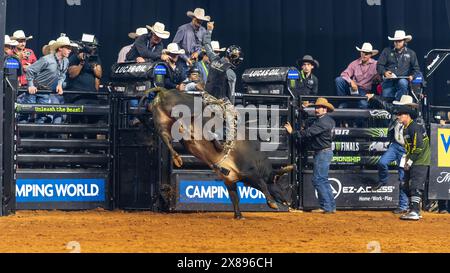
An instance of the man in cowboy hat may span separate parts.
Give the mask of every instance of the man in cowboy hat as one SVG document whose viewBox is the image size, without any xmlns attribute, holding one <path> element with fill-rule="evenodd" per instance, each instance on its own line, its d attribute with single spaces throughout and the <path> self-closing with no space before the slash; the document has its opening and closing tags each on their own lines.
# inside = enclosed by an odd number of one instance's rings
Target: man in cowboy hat
<svg viewBox="0 0 450 273">
<path fill-rule="evenodd" d="M 375 108 L 379 108 L 384 109 L 391 113 L 392 117 L 388 127 L 388 134 L 389 146 L 386 152 L 382 156 L 378 163 L 378 174 L 379 178 L 378 183 L 374 186 L 372 186 L 372 191 L 377 191 L 382 187 L 388 185 L 389 167 L 394 161 L 399 167 L 402 158 L 406 153 L 404 146 L 405 142 L 403 136 L 403 130 L 404 126 L 399 122 L 396 116 L 396 106 L 385 98 L 372 94 L 367 94 L 368 102 Z M 393 211 L 394 214 L 402 214 L 407 212 L 409 204 L 407 192 L 400 186 L 400 191 L 398 208 Z M 404 95 L 399 103 L 401 103 L 410 107 L 417 108 L 417 104 L 413 102 L 413 98 L 408 95 Z M 404 169 L 400 166 L 398 169 L 398 178 L 401 186 L 404 182 Z"/>
<path fill-rule="evenodd" d="M 24 97 L 20 98 L 20 103 L 59 104 L 64 103 L 63 96 L 63 89 L 69 64 L 68 58 L 72 50 L 72 48 L 77 46 L 66 36 L 60 36 L 51 47 L 53 54 L 49 54 L 41 58 L 36 62 L 28 67 L 26 75 L 28 86 L 28 92 Z M 38 94 L 38 88 L 41 89 L 55 91 L 57 94 L 48 95 L 44 94 Z M 59 115 L 53 119 L 53 123 L 61 123 L 63 118 Z M 36 121 L 39 123 L 44 123 L 46 119 L 45 117 L 41 117 Z"/>
<path fill-rule="evenodd" d="M 170 89 L 176 89 L 180 91 L 185 91 L 185 84 L 182 83 L 187 77 L 187 72 L 188 68 L 186 62 L 179 57 L 185 54 L 185 50 L 179 48 L 178 44 L 172 43 L 167 46 L 167 48 L 163 50 L 163 54 L 166 65 L 168 68 L 168 73 L 165 79 L 165 88 Z"/>
<path fill-rule="evenodd" d="M 424 126 L 417 123 L 414 119 L 417 111 L 410 106 L 408 106 L 409 102 L 401 101 L 393 103 L 398 106 L 397 108 L 397 117 L 400 123 L 402 123 L 404 127 L 403 134 L 405 142 L 406 155 L 402 161 L 401 166 L 403 166 L 405 170 L 405 186 L 410 197 L 410 207 L 409 212 L 400 217 L 401 220 L 411 220 L 418 221 L 421 217 L 420 213 L 423 193 L 425 188 L 425 184 L 428 177 L 429 167 L 431 164 L 431 155 L 430 142 Z"/>
<path fill-rule="evenodd" d="M 309 55 L 305 55 L 302 59 L 297 60 L 297 65 L 301 68 L 300 79 L 300 84 L 298 90 L 297 88 L 298 95 L 317 95 L 318 91 L 319 81 L 317 77 L 312 73 L 315 68 L 319 68 L 319 62 Z"/>
<path fill-rule="evenodd" d="M 151 33 L 147 34 L 143 34 L 137 38 L 134 44 L 129 52 L 126 56 L 126 60 L 129 61 L 142 63 L 148 61 L 157 61 L 161 59 L 161 55 L 164 47 L 162 40 L 170 38 L 170 32 L 166 31 L 164 23 L 157 22 L 152 26 L 146 26 Z"/>
<path fill-rule="evenodd" d="M 134 43 L 131 44 L 126 46 L 121 49 L 118 55 L 117 63 L 122 63 L 126 62 L 126 56 L 130 51 L 134 44 Z M 138 28 L 137 27 L 136 32 L 132 32 L 128 34 L 128 37 L 131 39 L 135 40 L 141 36 L 143 35 L 147 35 L 148 34 L 148 30 L 145 26 L 144 28 Z"/>
<path fill-rule="evenodd" d="M 416 53 L 414 51 L 407 47 L 407 45 L 412 39 L 412 35 L 406 35 L 405 31 L 401 30 L 397 30 L 393 38 L 388 37 L 390 41 L 394 41 L 394 48 L 387 48 L 383 50 L 378 61 L 377 68 L 378 73 L 385 79 L 382 84 L 383 92 L 383 97 L 391 99 L 400 100 L 403 95 L 407 95 L 409 84 L 415 77 L 421 73 Z"/>
<path fill-rule="evenodd" d="M 242 50 L 239 46 L 233 45 L 227 48 L 224 58 L 214 52 L 211 39 L 212 33 L 214 29 L 214 23 L 210 21 L 207 25 L 208 30 L 204 37 L 203 44 L 206 50 L 206 53 L 211 62 L 211 63 L 205 89 L 208 92 L 213 96 L 219 99 L 229 100 L 234 105 L 235 89 L 237 76 L 234 71 L 243 61 L 243 54 Z"/>
<path fill-rule="evenodd" d="M 294 132 L 292 125 L 288 123 L 284 126 L 289 134 L 293 134 L 297 138 L 308 138 L 311 149 L 315 152 L 314 159 L 313 184 L 318 193 L 320 209 L 313 212 L 317 212 L 329 214 L 335 213 L 336 209 L 336 206 L 332 190 L 328 178 L 329 169 L 333 157 L 332 142 L 333 134 L 332 132 L 335 127 L 335 121 L 327 114 L 334 111 L 334 106 L 328 102 L 326 98 L 319 98 L 314 105 L 315 107 L 315 113 L 317 118 L 311 126 L 304 130 L 300 130 L 299 132 Z"/>
<path fill-rule="evenodd" d="M 184 49 L 188 58 L 197 60 L 202 47 L 203 40 L 206 33 L 206 29 L 201 25 L 205 22 L 210 22 L 211 17 L 205 15 L 205 10 L 201 8 L 196 8 L 193 12 L 188 10 L 187 15 L 188 17 L 192 18 L 191 22 L 183 25 L 179 27 L 175 36 L 172 42 L 178 44 L 180 48 Z"/>
<path fill-rule="evenodd" d="M 19 85 L 22 86 L 26 86 L 27 84 L 26 77 L 25 73 L 29 66 L 37 61 L 37 59 L 35 54 L 32 49 L 26 48 L 27 42 L 27 41 L 33 38 L 33 36 L 26 36 L 24 31 L 22 30 L 16 30 L 11 38 L 11 40 L 17 41 L 18 43 L 14 51 L 16 56 L 20 59 L 22 65 L 23 71 L 22 75 L 19 78 Z"/>
<path fill-rule="evenodd" d="M 11 58 L 19 65 L 19 69 L 17 69 L 17 76 L 19 76 L 19 78 L 22 74 L 22 70 L 20 61 L 18 57 L 14 54 L 14 50 L 18 43 L 17 41 L 11 40 L 9 35 L 5 35 L 4 38 L 4 63 L 6 66 L 6 60 Z"/>
<path fill-rule="evenodd" d="M 360 57 L 356 60 L 349 64 L 346 70 L 344 70 L 340 76 L 335 79 L 337 95 L 340 96 L 346 96 L 355 95 L 364 96 L 369 93 L 372 93 L 372 85 L 374 84 L 374 80 L 378 78 L 377 63 L 378 62 L 371 58 L 379 53 L 370 43 L 364 43 L 362 47 L 363 48 L 355 47 L 360 53 Z M 359 103 L 359 108 L 364 109 L 368 108 L 368 104 L 367 100 L 361 100 Z M 347 108 L 347 103 L 342 103 L 338 108 Z"/>
</svg>

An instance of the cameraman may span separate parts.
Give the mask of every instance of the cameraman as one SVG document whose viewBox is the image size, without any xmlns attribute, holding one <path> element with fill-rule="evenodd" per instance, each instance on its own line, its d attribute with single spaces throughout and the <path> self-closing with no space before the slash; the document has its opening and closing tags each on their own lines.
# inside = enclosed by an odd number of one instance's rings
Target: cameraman
<svg viewBox="0 0 450 273">
<path fill-rule="evenodd" d="M 68 73 L 69 77 L 68 84 L 68 90 L 91 92 L 95 92 L 99 90 L 100 82 L 102 75 L 102 69 L 101 60 L 98 54 L 98 43 L 96 39 L 92 42 L 80 42 L 80 50 L 69 58 L 69 66 Z M 79 99 L 88 100 L 92 103 L 98 104 L 96 95 L 77 95 L 67 99 L 73 103 Z"/>
<path fill-rule="evenodd" d="M 98 54 L 98 49 L 99 45 L 97 39 L 93 38 L 92 42 L 81 41 L 79 45 L 80 50 L 69 58 L 68 79 L 69 77 L 67 90 L 76 91 L 81 93 L 66 95 L 66 102 L 78 105 L 102 105 L 107 103 L 94 94 L 83 94 L 83 92 L 99 92 L 100 81 L 102 77 L 102 69 L 101 60 Z M 101 122 L 105 122 L 105 117 L 93 116 L 78 117 L 72 116 L 71 123 L 77 123 L 82 121 L 83 119 L 85 123 L 95 124 Z"/>
</svg>

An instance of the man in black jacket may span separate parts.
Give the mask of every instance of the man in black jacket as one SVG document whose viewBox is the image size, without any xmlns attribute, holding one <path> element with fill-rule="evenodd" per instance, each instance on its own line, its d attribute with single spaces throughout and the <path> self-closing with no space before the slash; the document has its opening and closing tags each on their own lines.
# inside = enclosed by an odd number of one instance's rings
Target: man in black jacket
<svg viewBox="0 0 450 273">
<path fill-rule="evenodd" d="M 207 81 L 205 86 L 205 90 L 218 99 L 229 99 L 234 105 L 235 89 L 237 77 L 234 71 L 243 61 L 243 53 L 240 47 L 233 45 L 227 48 L 225 55 L 222 59 L 218 54 L 214 53 L 211 44 L 211 36 L 214 29 L 214 22 L 207 23 L 207 33 L 205 34 L 203 42 L 208 56 L 211 62 Z"/>
<path fill-rule="evenodd" d="M 412 40 L 412 36 L 407 34 L 402 30 L 397 30 L 393 38 L 389 37 L 389 40 L 394 41 L 394 48 L 388 48 L 384 49 L 378 61 L 377 68 L 378 73 L 385 79 L 382 84 L 383 92 L 383 97 L 399 101 L 403 95 L 408 95 L 409 83 L 421 72 L 416 53 L 414 51 L 407 47 L 407 43 Z"/>
<path fill-rule="evenodd" d="M 328 178 L 329 169 L 333 156 L 332 146 L 333 132 L 335 125 L 335 121 L 327 114 L 334 111 L 334 106 L 328 102 L 325 98 L 319 98 L 315 104 L 315 113 L 317 118 L 311 126 L 305 130 L 294 132 L 290 123 L 286 123 L 285 127 L 289 134 L 293 134 L 297 138 L 308 138 L 311 144 L 311 148 L 315 153 L 314 158 L 313 183 L 314 186 L 317 191 L 320 205 L 320 209 L 315 211 L 320 213 L 333 214 L 336 210 L 336 206 L 333 193 Z"/>
<path fill-rule="evenodd" d="M 162 58 L 162 53 L 164 46 L 162 39 L 168 39 L 171 33 L 165 30 L 165 25 L 157 21 L 153 26 L 146 26 L 151 32 L 151 33 L 138 37 L 135 42 L 131 49 L 126 56 L 126 60 L 128 61 L 141 63 L 146 62 L 152 62 L 157 61 Z"/>
</svg>

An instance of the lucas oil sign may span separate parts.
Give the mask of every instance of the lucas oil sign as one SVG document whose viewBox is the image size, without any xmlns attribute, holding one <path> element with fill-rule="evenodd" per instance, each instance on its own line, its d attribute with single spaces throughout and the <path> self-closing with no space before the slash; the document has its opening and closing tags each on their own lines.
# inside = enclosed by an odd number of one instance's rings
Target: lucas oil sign
<svg viewBox="0 0 450 273">
<path fill-rule="evenodd" d="M 105 201 L 105 179 L 18 179 L 16 183 L 16 201 L 19 203 L 29 203 L 34 202 L 38 203 L 53 202 L 101 202 Z"/>
</svg>

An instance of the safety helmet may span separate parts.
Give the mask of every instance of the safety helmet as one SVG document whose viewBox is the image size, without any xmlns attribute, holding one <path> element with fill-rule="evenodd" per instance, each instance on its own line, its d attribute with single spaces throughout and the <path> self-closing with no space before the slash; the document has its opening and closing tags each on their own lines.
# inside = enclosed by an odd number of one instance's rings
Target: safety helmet
<svg viewBox="0 0 450 273">
<path fill-rule="evenodd" d="M 239 66 L 243 61 L 244 59 L 244 55 L 241 48 L 239 46 L 235 45 L 232 45 L 228 47 L 226 51 L 226 56 L 232 65 L 235 67 Z"/>
</svg>

